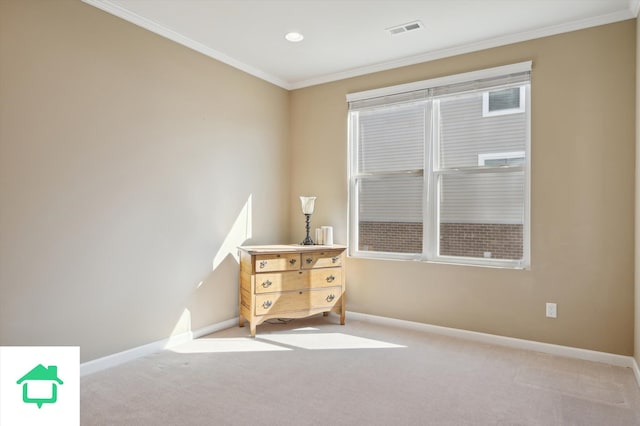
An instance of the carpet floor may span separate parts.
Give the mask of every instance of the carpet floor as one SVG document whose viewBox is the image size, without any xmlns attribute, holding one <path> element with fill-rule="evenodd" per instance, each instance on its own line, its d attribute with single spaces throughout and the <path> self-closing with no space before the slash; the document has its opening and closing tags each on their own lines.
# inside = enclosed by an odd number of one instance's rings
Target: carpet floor
<svg viewBox="0 0 640 426">
<path fill-rule="evenodd" d="M 334 314 L 327 317 L 318 316 L 284 323 L 262 324 L 255 339 L 250 338 L 248 327 L 227 329 L 153 355 L 83 377 L 81 381 L 81 425 L 154 425 L 279 425 L 542 425 L 619 426 L 640 425 L 640 392 L 631 369 L 468 341 L 440 335 L 347 319 L 346 326 L 340 326 Z"/>
</svg>

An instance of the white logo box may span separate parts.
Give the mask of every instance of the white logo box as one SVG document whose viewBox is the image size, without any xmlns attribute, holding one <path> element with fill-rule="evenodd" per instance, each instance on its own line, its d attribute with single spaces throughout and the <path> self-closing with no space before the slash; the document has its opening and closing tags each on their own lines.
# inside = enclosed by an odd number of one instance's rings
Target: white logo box
<svg viewBox="0 0 640 426">
<path fill-rule="evenodd" d="M 0 426 L 35 426 L 54 425 L 79 426 L 80 422 L 79 410 L 80 404 L 80 350 L 77 346 L 0 346 Z"/>
</svg>

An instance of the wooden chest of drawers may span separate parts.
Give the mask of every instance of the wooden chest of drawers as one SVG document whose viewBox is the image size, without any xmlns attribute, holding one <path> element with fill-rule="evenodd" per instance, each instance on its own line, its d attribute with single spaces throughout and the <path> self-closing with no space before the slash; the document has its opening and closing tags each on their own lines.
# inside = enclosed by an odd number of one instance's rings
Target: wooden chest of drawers
<svg viewBox="0 0 640 426">
<path fill-rule="evenodd" d="M 337 246 L 267 245 L 269 246 L 239 246 L 240 268 L 239 291 L 239 325 L 243 327 L 246 319 L 249 323 L 251 336 L 255 337 L 257 325 L 271 318 L 300 318 L 322 312 L 326 316 L 330 312 L 339 313 L 341 325 L 345 323 L 345 281 L 344 268 L 345 246 Z"/>
</svg>

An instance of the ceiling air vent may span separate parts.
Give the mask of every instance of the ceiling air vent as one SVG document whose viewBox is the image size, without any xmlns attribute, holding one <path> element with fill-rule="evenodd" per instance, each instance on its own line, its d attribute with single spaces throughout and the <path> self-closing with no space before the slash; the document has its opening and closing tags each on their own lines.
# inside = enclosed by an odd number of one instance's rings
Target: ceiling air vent
<svg viewBox="0 0 640 426">
<path fill-rule="evenodd" d="M 415 21 L 385 29 L 392 35 L 396 35 L 412 31 L 420 30 L 424 27 L 421 21 Z"/>
</svg>

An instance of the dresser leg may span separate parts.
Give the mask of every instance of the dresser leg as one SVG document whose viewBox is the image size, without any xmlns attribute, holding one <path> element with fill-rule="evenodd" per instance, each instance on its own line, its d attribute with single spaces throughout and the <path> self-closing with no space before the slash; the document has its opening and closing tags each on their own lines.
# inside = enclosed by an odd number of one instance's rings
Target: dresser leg
<svg viewBox="0 0 640 426">
<path fill-rule="evenodd" d="M 254 337 L 255 339 L 256 333 L 256 324 L 252 323 L 250 325 L 250 329 L 251 337 Z"/>
<path fill-rule="evenodd" d="M 245 323 L 244 319 L 241 314 L 239 317 L 239 327 L 244 327 Z"/>
<path fill-rule="evenodd" d="M 323 312 L 323 316 L 325 317 L 329 315 L 329 312 Z"/>
<path fill-rule="evenodd" d="M 343 308 L 341 311 L 340 319 L 340 323 L 341 325 L 345 325 L 345 311 Z"/>
</svg>

